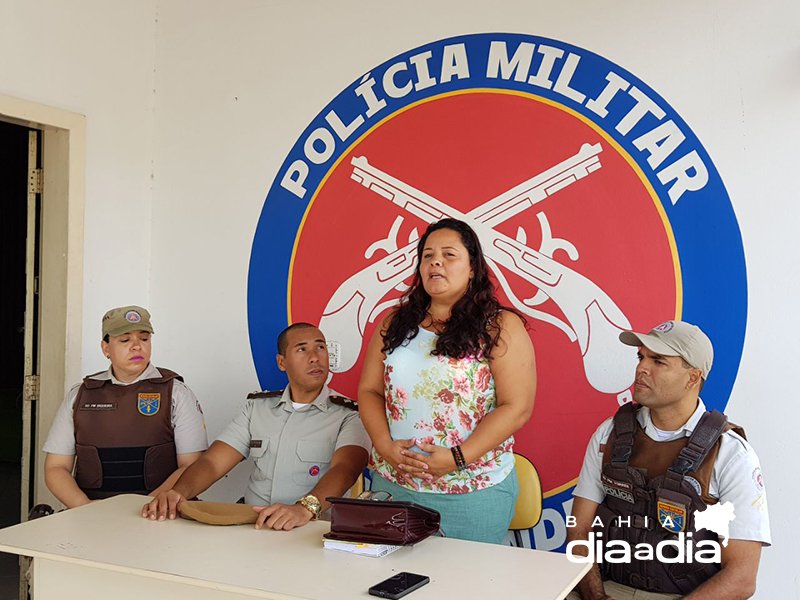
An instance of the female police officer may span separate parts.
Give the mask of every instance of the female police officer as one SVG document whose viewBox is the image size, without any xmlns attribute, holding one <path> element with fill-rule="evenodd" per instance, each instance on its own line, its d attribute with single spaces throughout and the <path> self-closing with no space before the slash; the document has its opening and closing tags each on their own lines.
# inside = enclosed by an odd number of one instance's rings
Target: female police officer
<svg viewBox="0 0 800 600">
<path fill-rule="evenodd" d="M 197 459 L 208 446 L 202 410 L 194 394 L 177 374 L 164 368 L 157 368 L 150 363 L 152 328 L 148 311 L 138 306 L 129 306 L 108 310 L 102 321 L 102 351 L 111 362 L 110 369 L 89 376 L 70 390 L 57 415 L 43 449 L 47 454 L 45 462 L 45 481 L 50 491 L 68 508 L 123 493 L 154 495 L 163 489 L 170 489 L 185 468 Z"/>
</svg>

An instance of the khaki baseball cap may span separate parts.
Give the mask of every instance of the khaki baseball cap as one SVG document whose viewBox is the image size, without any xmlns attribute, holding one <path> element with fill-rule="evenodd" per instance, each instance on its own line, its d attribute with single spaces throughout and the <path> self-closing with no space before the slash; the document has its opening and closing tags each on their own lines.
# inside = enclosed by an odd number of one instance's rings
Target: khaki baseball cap
<svg viewBox="0 0 800 600">
<path fill-rule="evenodd" d="M 710 340 L 700 328 L 687 322 L 670 320 L 658 325 L 646 334 L 629 331 L 620 333 L 619 338 L 623 344 L 638 347 L 643 346 L 656 353 L 665 356 L 680 356 L 690 365 L 701 370 L 703 374 L 703 379 L 707 379 L 713 364 L 713 346 Z"/>
<path fill-rule="evenodd" d="M 102 320 L 102 337 L 108 336 L 115 337 L 133 331 L 146 331 L 150 333 L 154 333 L 150 320 L 150 313 L 145 309 L 138 306 L 133 305 L 111 309 L 106 312 Z"/>
<path fill-rule="evenodd" d="M 259 513 L 255 512 L 252 505 L 220 502 L 194 501 L 182 501 L 178 509 L 182 517 L 211 525 L 235 525 L 256 523 Z"/>
</svg>

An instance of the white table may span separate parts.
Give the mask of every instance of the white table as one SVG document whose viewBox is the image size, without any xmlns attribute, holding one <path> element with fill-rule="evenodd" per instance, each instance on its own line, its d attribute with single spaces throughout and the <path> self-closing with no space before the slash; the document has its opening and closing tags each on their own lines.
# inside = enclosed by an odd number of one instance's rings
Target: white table
<svg viewBox="0 0 800 600">
<path fill-rule="evenodd" d="M 590 567 L 573 563 L 561 554 L 435 537 L 378 559 L 322 549 L 322 534 L 329 530 L 329 523 L 315 522 L 290 532 L 255 530 L 252 526 L 214 527 L 182 519 L 157 523 L 140 517 L 145 496 L 123 495 L 26 523 L 0 530 L 0 551 L 34 557 L 34 600 L 111 598 L 115 600 L 177 600 L 228 600 L 249 598 L 336 600 L 370 597 L 367 588 L 403 570 L 430 576 L 431 582 L 408 596 L 413 600 L 517 598 L 527 600 L 561 600 Z"/>
</svg>

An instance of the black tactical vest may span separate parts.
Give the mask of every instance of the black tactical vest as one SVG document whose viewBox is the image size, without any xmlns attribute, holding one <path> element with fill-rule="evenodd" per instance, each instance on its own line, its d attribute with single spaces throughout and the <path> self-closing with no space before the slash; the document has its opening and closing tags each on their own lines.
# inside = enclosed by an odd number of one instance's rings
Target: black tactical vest
<svg viewBox="0 0 800 600">
<path fill-rule="evenodd" d="M 720 565 L 687 560 L 683 563 L 662 563 L 655 558 L 655 548 L 662 540 L 679 540 L 678 532 L 692 532 L 691 549 L 685 539 L 686 556 L 695 554 L 697 543 L 704 540 L 719 541 L 716 534 L 705 529 L 696 531 L 693 514 L 718 501 L 708 496 L 708 486 L 719 449 L 720 435 L 733 427 L 744 437 L 744 430 L 728 424 L 727 418 L 717 411 L 705 412 L 691 436 L 666 442 L 658 442 L 649 438 L 639 425 L 635 415 L 640 406 L 629 403 L 621 407 L 614 418 L 614 427 L 604 450 L 602 476 L 602 483 L 606 496 L 597 513 L 602 521 L 603 543 L 621 539 L 629 544 L 633 553 L 637 544 L 645 543 L 654 549 L 654 560 L 633 560 L 629 563 L 611 563 L 604 561 L 599 564 L 603 577 L 634 588 L 661 593 L 688 594 L 719 571 Z M 664 555 L 677 557 L 677 549 L 667 546 Z"/>
</svg>

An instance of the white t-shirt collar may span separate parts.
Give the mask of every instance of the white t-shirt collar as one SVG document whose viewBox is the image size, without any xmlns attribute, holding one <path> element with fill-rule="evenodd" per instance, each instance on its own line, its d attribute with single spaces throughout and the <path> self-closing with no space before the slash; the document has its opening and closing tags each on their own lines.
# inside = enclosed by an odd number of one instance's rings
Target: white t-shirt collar
<svg viewBox="0 0 800 600">
<path fill-rule="evenodd" d="M 326 384 L 324 385 L 321 390 L 318 396 L 310 403 L 307 405 L 316 405 L 320 410 L 327 411 L 328 409 L 328 397 L 330 392 Z M 288 411 L 288 405 L 291 404 L 296 410 L 295 403 L 291 397 L 290 387 L 288 384 L 284 390 L 282 395 L 278 401 L 278 405 L 282 403 L 286 405 Z"/>
<path fill-rule="evenodd" d="M 702 416 L 707 410 L 702 400 L 698 398 L 698 406 L 684 425 L 669 436 L 663 439 L 658 435 L 658 431 L 652 421 L 649 407 L 642 407 L 637 413 L 637 418 L 640 425 L 647 435 L 655 441 L 670 441 L 684 437 L 690 437 Z"/>
</svg>

